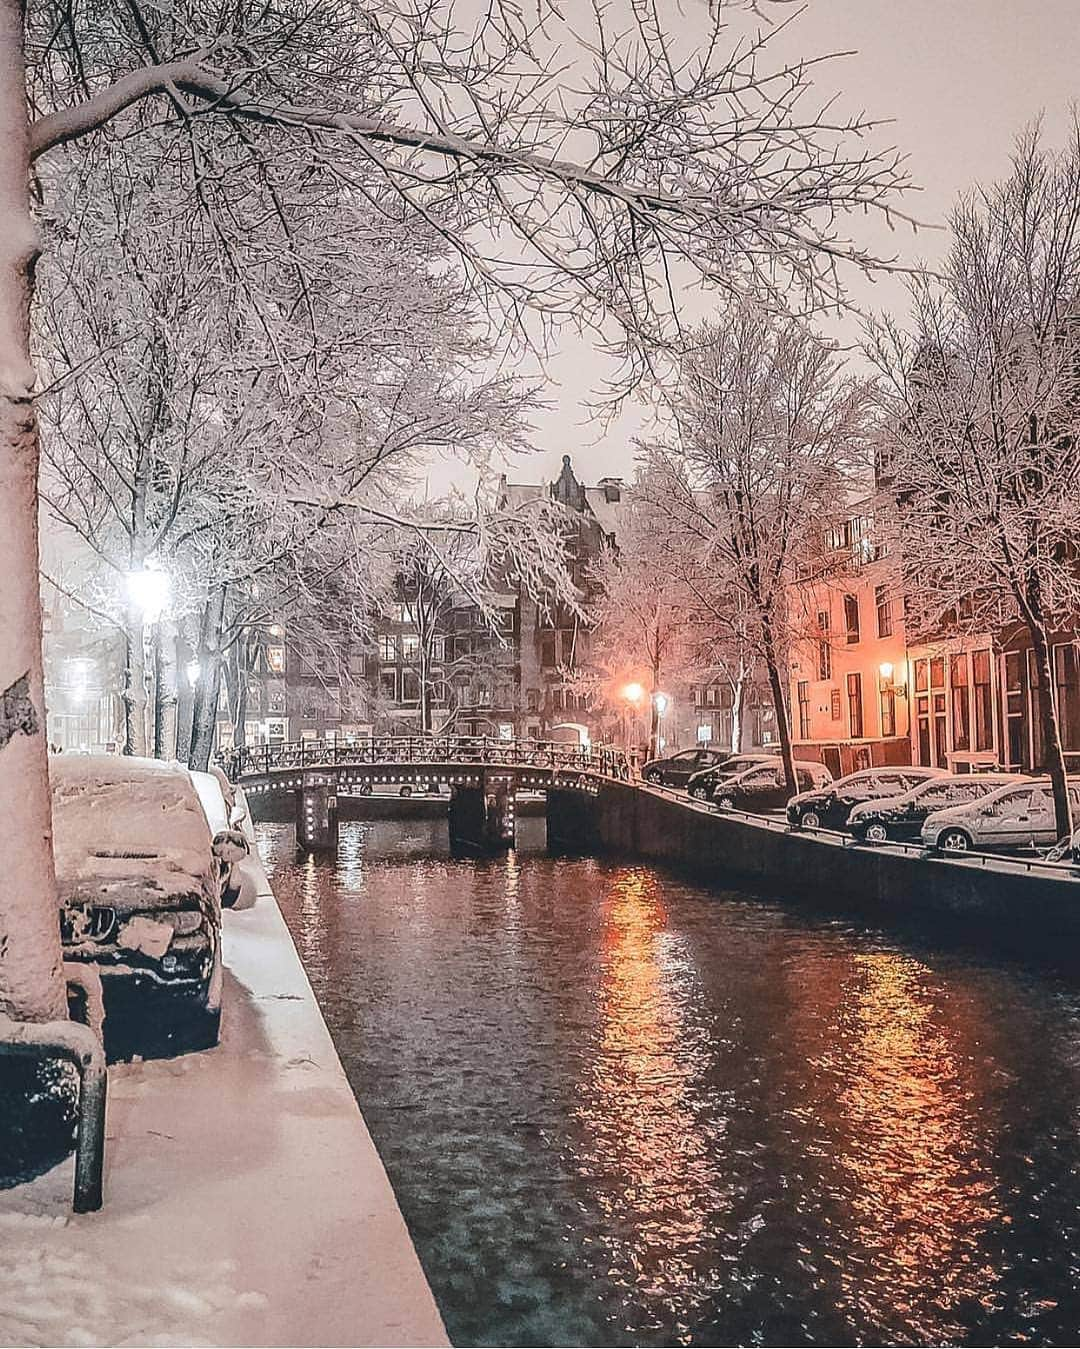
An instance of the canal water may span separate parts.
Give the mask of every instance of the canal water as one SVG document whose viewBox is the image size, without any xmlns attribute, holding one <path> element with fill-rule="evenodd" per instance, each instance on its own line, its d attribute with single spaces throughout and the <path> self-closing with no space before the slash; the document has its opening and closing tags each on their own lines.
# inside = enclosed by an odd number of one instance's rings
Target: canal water
<svg viewBox="0 0 1080 1349">
<path fill-rule="evenodd" d="M 1076 1344 L 1080 1330 L 1080 1005 L 1078 986 L 1006 962 L 917 944 L 744 895 L 707 891 L 652 867 L 547 855 L 542 820 L 523 821 L 519 851 L 495 860 L 453 860 L 442 821 L 345 823 L 337 860 L 296 859 L 292 826 L 260 824 L 260 843 L 273 884 L 394 1187 L 453 1341 L 459 1345 Z"/>
</svg>

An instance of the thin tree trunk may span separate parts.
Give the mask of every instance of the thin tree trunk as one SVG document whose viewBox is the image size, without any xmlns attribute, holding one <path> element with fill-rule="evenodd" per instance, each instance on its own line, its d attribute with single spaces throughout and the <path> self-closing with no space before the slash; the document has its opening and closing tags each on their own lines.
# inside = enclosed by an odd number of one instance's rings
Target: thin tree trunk
<svg viewBox="0 0 1080 1349">
<path fill-rule="evenodd" d="M 1047 772 L 1051 781 L 1055 812 L 1055 827 L 1059 840 L 1071 836 L 1073 826 L 1062 740 L 1054 688 L 1054 675 L 1050 648 L 1044 623 L 1029 621 L 1029 629 L 1039 675 L 1037 698 Z"/>
<path fill-rule="evenodd" d="M 186 759 L 190 751 L 192 732 L 194 697 L 194 689 L 188 673 L 188 667 L 195 655 L 195 645 L 191 637 L 189 625 L 190 620 L 185 620 L 183 633 L 178 632 L 178 668 L 183 672 L 178 681 L 176 742 L 177 746 L 176 755 L 178 759 Z"/>
<path fill-rule="evenodd" d="M 147 720 L 148 702 L 146 682 L 145 635 L 142 611 L 135 603 L 129 602 L 125 617 L 125 654 L 124 683 L 122 696 L 124 709 L 124 735 L 123 754 L 145 756 L 148 752 Z"/>
<path fill-rule="evenodd" d="M 772 698 L 786 786 L 790 795 L 795 795 L 797 788 L 792 744 L 784 689 L 785 681 L 781 670 L 772 630 L 771 620 L 766 616 L 762 620 L 763 636 L 763 651 Z"/>
<path fill-rule="evenodd" d="M 32 395 L 36 376 L 29 357 L 29 311 L 37 240 L 28 205 L 28 147 L 23 46 L 23 6 L 16 0 L 0 0 L 0 205 L 0 457 L 0 723 L 0 815 L 5 843 L 0 850 L 0 1010 L 17 1019 L 42 1021 L 66 1016 L 55 876 L 51 842 L 51 805 L 48 776 L 39 582 L 37 473 L 39 452 L 36 415 Z"/>
<path fill-rule="evenodd" d="M 221 643 L 224 617 L 225 587 L 221 584 L 212 591 L 204 612 L 198 657 L 200 672 L 195 694 L 189 768 L 206 771 L 213 750 L 222 665 Z"/>
<path fill-rule="evenodd" d="M 178 687 L 179 680 L 178 669 L 177 638 L 175 624 L 163 619 L 156 625 L 155 642 L 154 755 L 160 759 L 175 759 L 178 755 L 177 728 Z"/>
<path fill-rule="evenodd" d="M 250 651 L 246 634 L 242 633 L 234 648 L 235 654 L 233 662 L 236 680 L 233 723 L 233 742 L 235 748 L 244 748 L 246 744 L 246 722 L 248 698 L 248 684 L 251 667 Z"/>
<path fill-rule="evenodd" d="M 746 681 L 744 671 L 740 665 L 739 673 L 732 682 L 732 707 L 731 750 L 732 754 L 738 754 L 742 752 L 743 723 L 743 708 L 745 696 L 745 685 Z"/>
</svg>

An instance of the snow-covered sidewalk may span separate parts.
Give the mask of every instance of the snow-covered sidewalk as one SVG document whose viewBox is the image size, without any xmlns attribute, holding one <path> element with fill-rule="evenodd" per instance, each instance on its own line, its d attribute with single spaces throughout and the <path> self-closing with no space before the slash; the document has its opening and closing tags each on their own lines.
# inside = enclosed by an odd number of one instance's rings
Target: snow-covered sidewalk
<svg viewBox="0 0 1080 1349">
<path fill-rule="evenodd" d="M 110 1071 L 104 1211 L 76 1218 L 69 1211 L 73 1164 L 66 1162 L 30 1185 L 0 1193 L 0 1343 L 7 1345 L 446 1345 L 445 1331 L 377 1153 L 361 1117 L 277 904 L 269 894 L 248 911 L 226 913 L 225 952 L 227 975 L 222 1042 L 217 1049 L 168 1061 L 114 1066 Z"/>
</svg>

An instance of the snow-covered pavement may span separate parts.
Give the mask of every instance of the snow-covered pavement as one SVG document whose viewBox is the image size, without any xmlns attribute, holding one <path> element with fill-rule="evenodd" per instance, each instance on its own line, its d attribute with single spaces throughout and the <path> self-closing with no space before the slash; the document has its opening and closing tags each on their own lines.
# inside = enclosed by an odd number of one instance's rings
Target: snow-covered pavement
<svg viewBox="0 0 1080 1349">
<path fill-rule="evenodd" d="M 173 1060 L 113 1066 L 110 1071 L 104 1211 L 75 1218 L 69 1211 L 73 1164 L 69 1161 L 29 1185 L 0 1193 L 0 1344 L 15 1345 L 446 1345 L 445 1332 L 385 1173 L 346 1080 L 277 905 L 267 894 L 251 909 L 226 914 L 225 955 L 228 969 L 222 1042 L 218 1049 Z"/>
</svg>

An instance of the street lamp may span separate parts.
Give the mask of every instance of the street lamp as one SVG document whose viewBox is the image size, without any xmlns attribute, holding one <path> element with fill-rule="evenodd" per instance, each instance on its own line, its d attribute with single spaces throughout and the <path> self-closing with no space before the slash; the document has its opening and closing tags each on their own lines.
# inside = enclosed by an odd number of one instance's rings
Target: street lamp
<svg viewBox="0 0 1080 1349">
<path fill-rule="evenodd" d="M 632 750 L 631 739 L 631 724 L 644 696 L 644 688 L 640 683 L 632 682 L 625 685 L 622 690 L 622 696 L 627 705 L 624 709 L 624 746 L 628 759 L 631 755 Z"/>
<path fill-rule="evenodd" d="M 663 717 L 670 704 L 670 697 L 665 693 L 658 690 L 652 694 L 652 701 L 655 711 L 655 742 L 654 753 L 659 754 L 665 746 L 665 742 L 661 732 Z"/>
<path fill-rule="evenodd" d="M 168 573 L 151 568 L 146 567 L 136 571 L 131 571 L 126 574 L 126 585 L 128 598 L 132 605 L 140 611 L 144 622 L 151 624 L 157 621 L 167 606 L 171 595 L 171 581 Z"/>
</svg>

